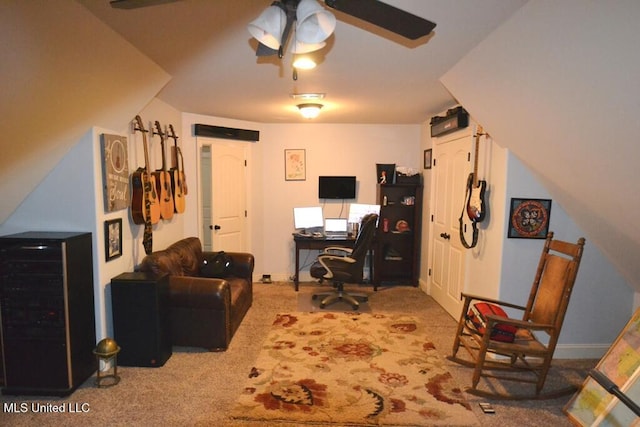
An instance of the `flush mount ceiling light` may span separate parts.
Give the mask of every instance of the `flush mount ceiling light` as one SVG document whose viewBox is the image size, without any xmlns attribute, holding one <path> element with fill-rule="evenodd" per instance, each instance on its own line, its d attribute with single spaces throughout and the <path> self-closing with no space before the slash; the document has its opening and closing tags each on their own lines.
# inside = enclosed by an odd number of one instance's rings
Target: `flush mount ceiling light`
<svg viewBox="0 0 640 427">
<path fill-rule="evenodd" d="M 297 106 L 301 114 L 304 118 L 311 119 L 318 117 L 320 110 L 324 105 L 317 103 L 304 103 L 302 104 L 298 104 Z"/>
<path fill-rule="evenodd" d="M 325 93 L 291 93 L 290 96 L 291 98 L 304 101 L 317 101 L 325 98 Z"/>
</svg>

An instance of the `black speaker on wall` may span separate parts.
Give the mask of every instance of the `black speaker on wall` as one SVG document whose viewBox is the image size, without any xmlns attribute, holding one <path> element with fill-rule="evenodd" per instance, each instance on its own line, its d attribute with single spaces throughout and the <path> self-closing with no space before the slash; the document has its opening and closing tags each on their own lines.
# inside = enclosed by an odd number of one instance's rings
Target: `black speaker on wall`
<svg viewBox="0 0 640 427">
<path fill-rule="evenodd" d="M 259 141 L 259 131 L 235 128 L 200 124 L 195 124 L 194 129 L 194 136 L 200 136 L 216 138 L 249 141 L 253 141 L 254 142 Z"/>
<path fill-rule="evenodd" d="M 119 365 L 126 366 L 149 367 L 162 367 L 172 354 L 172 346 L 170 337 L 169 288 L 167 275 L 159 276 L 143 272 L 132 272 L 119 275 L 111 280 L 111 291 L 114 337 L 121 349 L 117 360 Z"/>
<path fill-rule="evenodd" d="M 436 116 L 432 117 L 430 122 L 431 128 L 431 136 L 434 137 L 441 136 L 454 131 L 467 127 L 469 123 L 467 111 L 463 107 L 459 106 L 448 110 L 445 116 Z"/>
</svg>

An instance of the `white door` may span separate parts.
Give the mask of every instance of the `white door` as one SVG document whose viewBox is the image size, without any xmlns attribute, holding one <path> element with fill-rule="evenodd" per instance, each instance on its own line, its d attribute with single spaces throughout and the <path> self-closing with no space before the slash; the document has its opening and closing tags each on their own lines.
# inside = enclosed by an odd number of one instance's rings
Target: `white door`
<svg viewBox="0 0 640 427">
<path fill-rule="evenodd" d="M 203 146 L 201 152 L 201 178 L 203 182 L 202 206 L 203 242 L 206 250 L 234 252 L 246 252 L 247 246 L 246 173 L 246 145 L 241 143 L 214 142 Z M 209 186 L 203 183 L 209 179 Z"/>
<path fill-rule="evenodd" d="M 461 307 L 460 295 L 464 287 L 467 249 L 461 244 L 459 220 L 462 209 L 465 204 L 465 198 L 468 175 L 471 171 L 470 155 L 472 144 L 471 132 L 466 130 L 443 137 L 434 139 L 433 156 L 435 163 L 432 169 L 432 195 L 431 199 L 432 213 L 430 251 L 430 295 L 450 314 L 455 318 L 459 318 Z"/>
</svg>

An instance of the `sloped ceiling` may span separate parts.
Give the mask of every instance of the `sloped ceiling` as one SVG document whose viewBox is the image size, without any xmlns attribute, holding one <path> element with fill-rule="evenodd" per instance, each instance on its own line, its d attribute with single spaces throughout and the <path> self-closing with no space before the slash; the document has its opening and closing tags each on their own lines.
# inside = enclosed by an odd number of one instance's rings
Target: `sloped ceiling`
<svg viewBox="0 0 640 427">
<path fill-rule="evenodd" d="M 4 221 L 82 136 L 94 126 L 101 126 L 111 129 L 121 129 L 166 83 L 170 77 L 159 67 L 75 2 L 29 2 L 3 2 L 0 6 L 0 54 L 2 58 L 0 86 L 0 193 L 0 224 Z"/>
<path fill-rule="evenodd" d="M 640 100 L 640 50 L 637 46 L 640 36 L 640 3 L 630 1 L 585 3 L 580 0 L 557 2 L 530 2 L 468 54 L 441 79 L 452 93 L 489 131 L 496 142 L 507 147 L 535 172 L 553 196 L 578 225 L 587 232 L 590 243 L 598 246 L 636 289 L 640 289 L 640 225 L 634 218 L 640 210 L 638 162 L 640 158 L 640 123 L 638 119 Z"/>
</svg>

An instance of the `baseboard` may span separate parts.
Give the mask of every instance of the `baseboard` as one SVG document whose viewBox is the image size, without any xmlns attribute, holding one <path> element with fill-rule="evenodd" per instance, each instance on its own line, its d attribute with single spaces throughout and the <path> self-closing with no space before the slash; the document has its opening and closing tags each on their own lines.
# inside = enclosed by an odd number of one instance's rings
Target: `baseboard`
<svg viewBox="0 0 640 427">
<path fill-rule="evenodd" d="M 430 287 L 429 289 L 429 284 L 421 278 L 420 277 L 418 282 L 419 284 L 419 288 L 428 295 L 430 295 L 429 293 Z"/>
<path fill-rule="evenodd" d="M 557 344 L 554 356 L 555 359 L 599 359 L 603 357 L 606 352 L 610 348 L 610 344 Z"/>
</svg>

